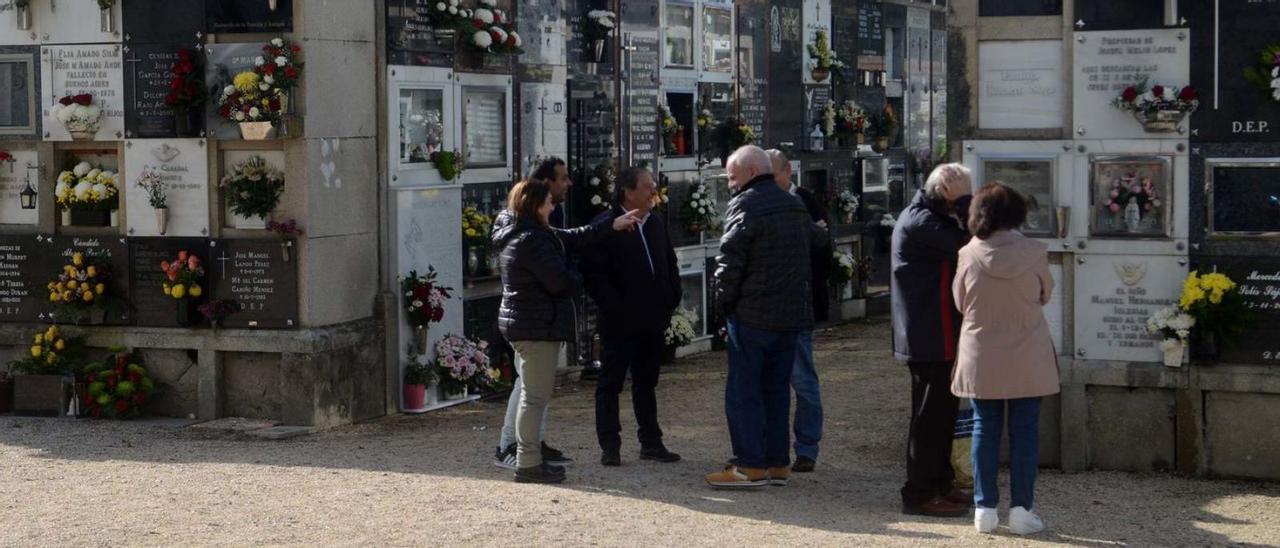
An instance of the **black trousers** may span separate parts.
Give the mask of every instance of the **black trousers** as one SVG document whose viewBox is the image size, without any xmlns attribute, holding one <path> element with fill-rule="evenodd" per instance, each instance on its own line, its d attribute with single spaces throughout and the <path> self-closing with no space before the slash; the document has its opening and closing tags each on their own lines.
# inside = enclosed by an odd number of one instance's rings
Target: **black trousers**
<svg viewBox="0 0 1280 548">
<path fill-rule="evenodd" d="M 901 491 L 904 504 L 913 506 L 925 503 L 935 496 L 950 493 L 954 479 L 954 472 L 951 462 L 954 427 L 958 410 L 958 399 L 950 391 L 953 362 L 909 363 L 912 385 L 912 405 L 908 439 L 907 464 L 907 480 Z"/>
<path fill-rule="evenodd" d="M 595 395 L 596 405 L 596 428 L 598 440 L 602 449 L 619 449 L 621 445 L 619 410 L 619 397 L 630 370 L 633 407 L 638 429 L 639 441 L 642 449 L 662 446 L 662 432 L 658 424 L 657 415 L 656 389 L 664 343 L 662 330 L 648 333 L 615 335 L 602 334 L 603 358 Z"/>
</svg>

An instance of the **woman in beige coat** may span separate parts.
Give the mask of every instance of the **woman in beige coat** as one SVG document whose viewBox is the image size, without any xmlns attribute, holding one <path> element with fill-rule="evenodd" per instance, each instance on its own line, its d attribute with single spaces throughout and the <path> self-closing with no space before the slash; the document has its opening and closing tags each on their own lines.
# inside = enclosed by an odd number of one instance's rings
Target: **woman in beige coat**
<svg viewBox="0 0 1280 548">
<path fill-rule="evenodd" d="M 1034 483 L 1038 472 L 1039 416 L 1041 397 L 1059 392 L 1056 354 L 1041 307 L 1049 302 L 1054 283 L 1048 271 L 1047 245 L 1024 237 L 1018 230 L 1027 216 L 1027 201 L 1016 191 L 998 182 L 983 187 L 973 198 L 967 225 L 974 238 L 960 250 L 953 290 L 955 301 L 964 317 L 951 389 L 957 397 L 971 398 L 975 420 L 972 451 L 975 485 L 975 526 L 980 532 L 991 533 L 998 524 L 997 508 L 999 497 L 997 481 L 1001 435 L 1006 416 L 1009 423 L 1011 491 L 1010 531 L 1019 534 L 1031 534 L 1045 529 L 1042 521 L 1032 510 Z"/>
</svg>

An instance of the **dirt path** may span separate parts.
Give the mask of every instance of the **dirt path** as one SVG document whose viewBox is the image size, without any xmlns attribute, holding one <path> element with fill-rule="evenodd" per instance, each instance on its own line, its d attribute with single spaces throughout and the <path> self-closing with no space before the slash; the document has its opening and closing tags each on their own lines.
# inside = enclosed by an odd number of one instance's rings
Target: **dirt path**
<svg viewBox="0 0 1280 548">
<path fill-rule="evenodd" d="M 490 462 L 503 410 L 498 403 L 477 404 L 426 416 L 398 417 L 285 442 L 201 440 L 162 421 L 123 423 L 0 418 L 0 545 L 446 545 L 829 545 L 1023 545 L 1027 544 L 1142 545 L 1274 544 L 1280 541 L 1280 485 L 1260 483 L 1190 480 L 1158 475 L 1044 472 L 1036 501 L 1051 529 L 1027 540 L 1003 533 L 989 537 L 974 534 L 970 521 L 906 517 L 897 512 L 905 420 L 906 374 L 887 358 L 887 326 L 881 322 L 821 333 L 818 346 L 827 422 L 818 471 L 794 479 L 791 486 L 744 493 L 712 491 L 700 479 L 730 455 L 723 415 L 724 354 L 712 353 L 683 361 L 664 371 L 660 392 L 660 411 L 668 445 L 686 460 L 669 466 L 636 461 L 635 444 L 624 436 L 623 468 L 601 468 L 594 442 L 591 387 L 584 384 L 559 393 L 554 402 L 549 440 L 579 460 L 563 486 L 518 485 Z M 635 426 L 624 410 L 624 430 Z"/>
</svg>

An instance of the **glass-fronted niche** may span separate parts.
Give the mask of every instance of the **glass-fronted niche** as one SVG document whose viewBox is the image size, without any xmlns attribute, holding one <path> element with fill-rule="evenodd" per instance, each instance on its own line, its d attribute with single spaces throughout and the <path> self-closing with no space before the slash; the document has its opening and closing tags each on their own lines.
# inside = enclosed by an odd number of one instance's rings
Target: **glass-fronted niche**
<svg viewBox="0 0 1280 548">
<path fill-rule="evenodd" d="M 707 312 L 705 270 L 686 270 L 681 272 L 680 276 L 682 291 L 682 300 L 675 313 L 688 316 L 693 324 L 694 339 L 706 336 Z M 696 263 L 699 267 L 702 263 Z"/>
<path fill-rule="evenodd" d="M 1054 238 L 1058 232 L 1058 221 L 1056 217 L 1056 157 L 1023 157 L 989 157 L 981 159 L 977 179 L 979 185 L 1000 182 L 1017 190 L 1027 199 L 1028 205 L 1027 219 L 1022 228 L 1022 232 L 1031 237 Z"/>
<path fill-rule="evenodd" d="M 663 24 L 663 32 L 665 36 L 664 58 L 666 67 L 693 69 L 695 48 L 694 35 L 694 16 L 695 10 L 693 4 L 683 4 L 672 2 L 667 2 L 664 7 Z"/>
<path fill-rule="evenodd" d="M 1163 156 L 1139 156 L 1093 155 L 1090 159 L 1090 233 L 1092 237 L 1131 238 L 1166 238 L 1170 236 L 1172 185 L 1172 158 Z"/>
<path fill-rule="evenodd" d="M 731 73 L 733 69 L 734 52 L 733 43 L 733 23 L 732 10 L 725 8 L 707 6 L 703 8 L 703 70 L 710 72 Z"/>
<path fill-rule="evenodd" d="M 36 137 L 38 120 L 37 103 L 38 84 L 39 76 L 36 67 L 36 58 L 33 48 L 30 52 L 16 53 L 0 53 L 0 89 L 8 90 L 0 99 L 0 136 L 15 136 Z"/>
<path fill-rule="evenodd" d="M 442 68 L 391 66 L 388 70 L 388 126 L 394 128 L 388 139 L 388 166 L 391 186 L 398 187 L 501 181 L 509 181 L 513 174 L 511 124 L 511 77 L 502 75 L 461 74 Z"/>
<path fill-rule="evenodd" d="M 1209 208 L 1208 223 L 1209 235 L 1219 237 L 1265 237 L 1272 238 L 1280 236 L 1280 158 L 1222 158 L 1205 160 L 1205 168 L 1207 201 Z"/>
</svg>

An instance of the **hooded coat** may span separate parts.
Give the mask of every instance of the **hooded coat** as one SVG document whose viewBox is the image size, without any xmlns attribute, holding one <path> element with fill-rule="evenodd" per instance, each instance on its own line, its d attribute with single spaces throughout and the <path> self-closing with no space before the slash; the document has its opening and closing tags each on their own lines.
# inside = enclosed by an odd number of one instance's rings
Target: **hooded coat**
<svg viewBox="0 0 1280 548">
<path fill-rule="evenodd" d="M 1049 300 L 1055 285 L 1048 269 L 1047 246 L 1016 231 L 999 231 L 984 240 L 974 238 L 960 250 L 956 275 L 952 288 L 954 298 L 964 318 L 958 343 L 958 353 L 951 386 L 952 393 L 959 397 L 982 399 L 1010 399 L 1045 396 L 1060 392 L 1056 354 L 1042 308 Z"/>
</svg>

